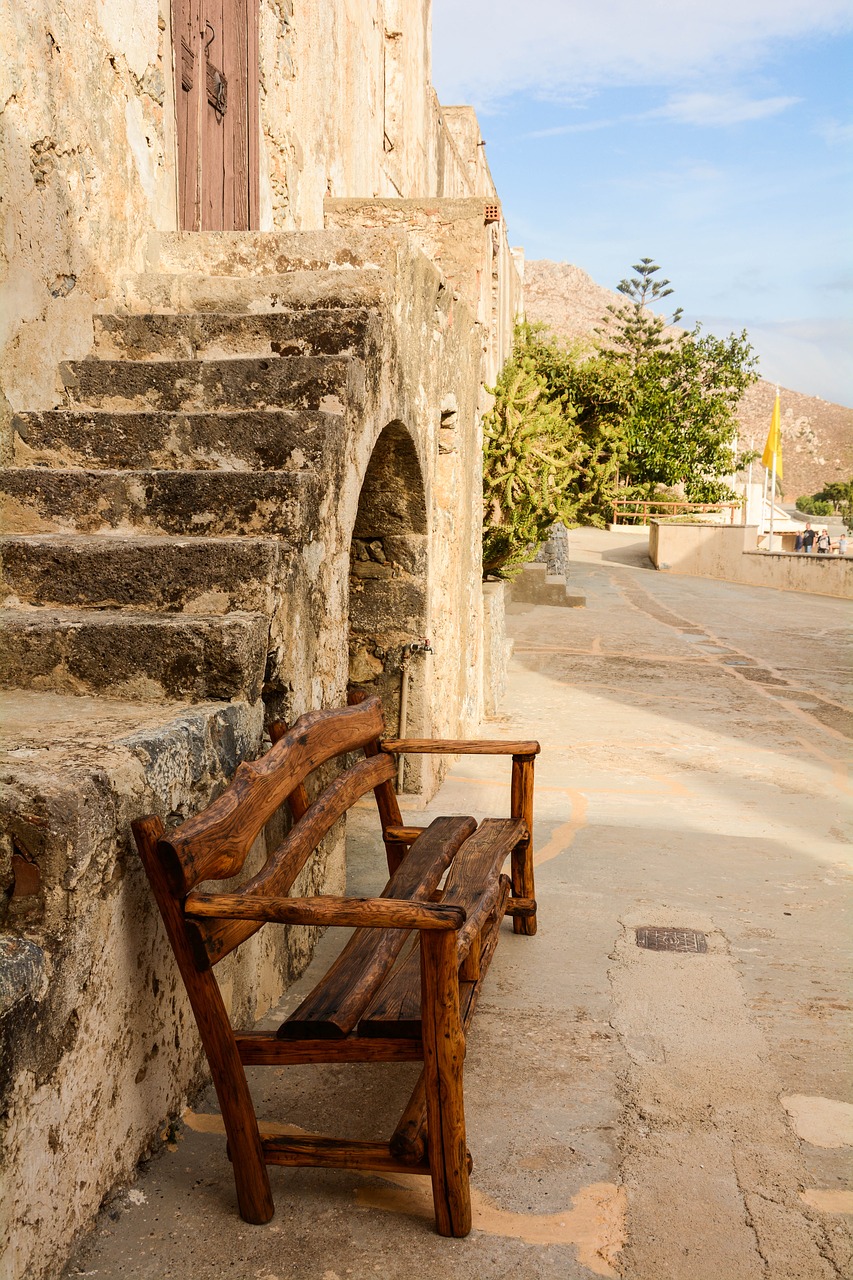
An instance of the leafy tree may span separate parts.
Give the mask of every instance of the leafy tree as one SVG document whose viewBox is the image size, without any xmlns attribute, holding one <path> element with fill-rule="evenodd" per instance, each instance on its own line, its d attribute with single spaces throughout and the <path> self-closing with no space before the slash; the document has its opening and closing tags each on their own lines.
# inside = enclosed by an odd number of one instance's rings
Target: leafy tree
<svg viewBox="0 0 853 1280">
<path fill-rule="evenodd" d="M 832 503 L 835 510 L 840 510 L 844 505 L 853 503 L 853 478 L 846 481 L 836 481 L 827 483 L 821 491 L 813 496 L 816 498 Z"/>
<path fill-rule="evenodd" d="M 745 332 L 722 339 L 703 333 L 698 325 L 669 346 L 656 348 L 638 362 L 633 371 L 632 403 L 624 422 L 627 457 L 622 475 L 628 483 L 672 486 L 681 483 L 690 501 L 718 501 L 735 495 L 723 478 L 734 473 L 745 461 L 735 457 L 734 444 L 737 429 L 736 410 L 744 391 L 755 379 L 755 360 Z"/>
<path fill-rule="evenodd" d="M 797 508 L 805 513 L 824 517 L 839 513 L 847 529 L 853 529 L 853 478 L 846 481 L 835 481 L 827 483 L 821 491 L 813 495 L 800 497 L 797 501 Z"/>
<path fill-rule="evenodd" d="M 797 504 L 797 508 L 802 512 L 820 517 L 827 517 L 834 514 L 834 509 L 833 504 L 829 501 L 816 496 L 805 496 L 798 499 Z"/>
<path fill-rule="evenodd" d="M 495 388 L 496 403 L 484 423 L 484 571 L 508 577 L 544 542 L 552 522 L 602 524 L 611 516 L 614 496 L 653 498 L 662 488 L 681 484 L 690 501 L 720 501 L 736 496 L 724 480 L 757 455 L 735 457 L 736 409 L 745 389 L 756 379 L 756 361 L 745 332 L 722 339 L 703 333 L 698 324 L 689 332 L 672 328 L 682 318 L 680 308 L 667 320 L 647 310 L 673 293 L 668 280 L 655 278 L 659 267 L 646 257 L 633 267 L 637 275 L 619 284 L 627 303 L 609 307 L 593 347 L 564 347 L 545 335 L 543 326 L 523 324 L 516 329 L 514 350 Z"/>
<path fill-rule="evenodd" d="M 682 484 L 690 501 L 718 501 L 735 495 L 722 478 L 733 473 L 750 459 L 736 459 L 733 447 L 737 431 L 736 408 L 746 388 L 756 380 L 756 360 L 745 331 L 722 339 L 703 333 L 698 323 L 691 331 L 673 330 L 683 315 L 678 308 L 668 320 L 647 310 L 673 293 L 668 279 L 653 279 L 660 268 L 647 257 L 633 267 L 638 276 L 620 281 L 619 289 L 630 301 L 622 306 L 609 306 L 602 326 L 597 331 L 602 357 L 631 372 L 630 402 L 622 422 L 627 455 L 621 478 L 628 486 L 644 488 Z"/>
</svg>

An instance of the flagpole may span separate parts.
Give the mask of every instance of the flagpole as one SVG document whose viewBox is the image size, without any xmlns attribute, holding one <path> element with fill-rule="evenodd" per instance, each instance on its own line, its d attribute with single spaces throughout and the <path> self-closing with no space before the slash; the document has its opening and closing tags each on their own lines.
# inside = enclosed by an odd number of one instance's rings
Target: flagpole
<svg viewBox="0 0 853 1280">
<path fill-rule="evenodd" d="M 760 532 L 763 536 L 765 530 L 767 507 L 768 471 L 766 467 L 764 470 L 763 491 L 760 521 Z"/>
<path fill-rule="evenodd" d="M 774 449 L 772 460 L 772 470 L 770 501 L 769 545 L 769 550 L 773 551 L 774 518 L 775 508 L 776 475 L 777 461 L 777 455 Z"/>
</svg>

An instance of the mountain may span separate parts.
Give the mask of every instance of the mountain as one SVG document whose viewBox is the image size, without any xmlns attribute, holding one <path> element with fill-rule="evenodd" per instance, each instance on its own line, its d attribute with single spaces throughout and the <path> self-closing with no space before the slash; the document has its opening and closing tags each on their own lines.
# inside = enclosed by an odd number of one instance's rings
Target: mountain
<svg viewBox="0 0 853 1280">
<path fill-rule="evenodd" d="M 785 500 L 791 501 L 802 495 L 819 491 L 829 481 L 847 479 L 853 474 L 853 409 L 783 388 L 781 392 Z M 596 283 L 586 272 L 571 264 L 532 259 L 524 264 L 524 291 L 527 320 L 543 323 L 558 337 L 568 341 L 592 337 L 608 305 L 625 303 L 623 296 Z M 738 411 L 741 447 L 763 448 L 770 422 L 776 386 L 762 379 L 745 393 Z"/>
</svg>

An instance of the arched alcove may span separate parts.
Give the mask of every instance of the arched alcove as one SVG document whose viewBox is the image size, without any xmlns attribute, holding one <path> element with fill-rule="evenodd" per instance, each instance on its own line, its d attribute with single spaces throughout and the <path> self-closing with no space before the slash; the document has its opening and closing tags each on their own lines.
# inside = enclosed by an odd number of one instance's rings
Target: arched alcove
<svg viewBox="0 0 853 1280">
<path fill-rule="evenodd" d="M 389 731 L 398 733 L 404 670 L 407 678 L 407 709 L 405 730 L 408 736 L 422 736 L 427 730 L 429 655 L 410 647 L 421 644 L 428 635 L 428 551 L 426 501 L 421 468 L 413 442 L 402 423 L 392 422 L 382 431 L 369 462 L 362 487 L 351 542 L 349 606 L 349 689 L 381 695 Z M 419 790 L 422 763 L 415 756 L 406 762 L 404 790 Z"/>
</svg>

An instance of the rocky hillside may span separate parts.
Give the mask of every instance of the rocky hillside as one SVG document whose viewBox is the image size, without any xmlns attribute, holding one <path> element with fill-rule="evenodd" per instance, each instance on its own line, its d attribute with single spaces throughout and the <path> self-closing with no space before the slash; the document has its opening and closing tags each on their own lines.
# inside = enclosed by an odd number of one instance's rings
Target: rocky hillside
<svg viewBox="0 0 853 1280">
<path fill-rule="evenodd" d="M 848 478 L 853 472 L 853 410 L 816 397 L 782 389 L 784 484 L 786 500 L 819 491 L 827 481 Z M 534 259 L 525 263 L 525 303 L 528 320 L 546 324 L 557 336 L 570 340 L 590 337 L 608 305 L 624 301 L 620 295 L 598 284 L 586 273 L 574 265 Z M 774 385 L 762 380 L 748 390 L 741 403 L 739 415 L 742 429 L 742 446 L 752 442 L 761 450 L 769 426 L 775 392 Z"/>
</svg>

